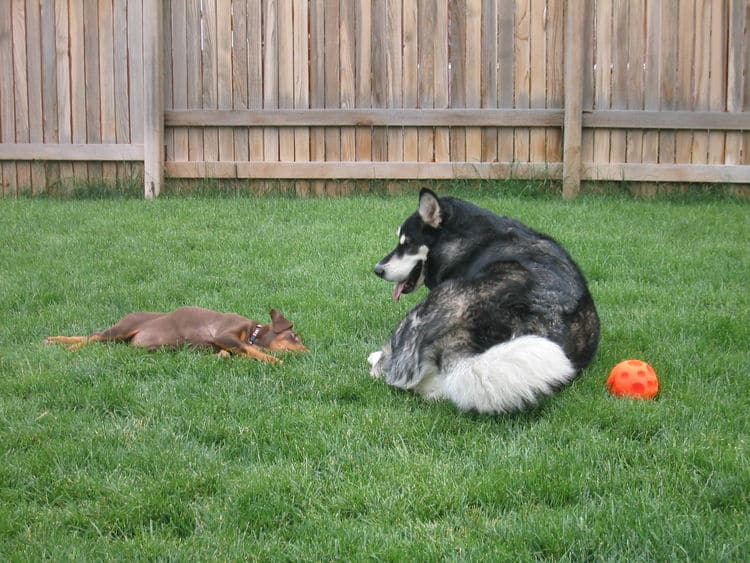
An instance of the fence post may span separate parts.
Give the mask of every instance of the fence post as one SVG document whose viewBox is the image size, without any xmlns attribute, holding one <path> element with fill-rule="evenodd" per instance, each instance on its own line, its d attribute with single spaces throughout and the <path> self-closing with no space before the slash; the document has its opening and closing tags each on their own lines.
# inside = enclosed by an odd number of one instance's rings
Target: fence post
<svg viewBox="0 0 750 563">
<path fill-rule="evenodd" d="M 569 199 L 578 195 L 580 189 L 581 173 L 582 102 L 584 74 L 583 70 L 584 36 L 584 2 L 580 0 L 568 0 L 566 3 L 564 77 L 564 116 L 563 139 L 563 197 Z"/>
<path fill-rule="evenodd" d="M 157 197 L 160 193 L 164 172 L 164 98 L 162 37 L 163 29 L 163 0 L 145 0 L 143 7 L 143 38 L 144 122 L 144 194 L 147 199 Z"/>
</svg>

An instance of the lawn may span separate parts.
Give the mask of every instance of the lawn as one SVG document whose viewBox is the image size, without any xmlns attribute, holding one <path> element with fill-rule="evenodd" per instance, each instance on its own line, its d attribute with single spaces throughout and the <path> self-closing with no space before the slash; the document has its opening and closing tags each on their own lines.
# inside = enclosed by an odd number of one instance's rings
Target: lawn
<svg viewBox="0 0 750 563">
<path fill-rule="evenodd" d="M 452 190 L 478 204 L 518 218 L 562 241 L 586 273 L 602 319 L 603 339 L 595 361 L 574 384 L 532 412 L 501 418 L 458 413 L 449 403 L 429 403 L 368 377 L 366 360 L 426 290 L 392 303 L 390 286 L 370 273 L 374 264 L 395 245 L 395 228 L 416 206 L 416 193 L 301 199 L 284 196 L 171 196 L 148 202 L 133 198 L 0 199 L 0 516 L 0 560 L 216 559 L 353 560 L 652 560 L 747 561 L 750 554 L 750 204 L 726 196 L 676 197 L 644 201 L 621 195 L 588 195 L 567 203 L 531 188 L 506 190 L 502 185 Z M 117 344 L 93 344 L 75 352 L 42 343 L 49 334 L 88 334 L 135 310 L 170 310 L 185 303 L 234 312 L 265 322 L 272 306 L 292 320 L 312 352 L 286 356 L 284 364 L 271 366 L 242 358 L 223 359 L 189 350 L 151 353 Z M 650 361 L 660 376 L 661 392 L 653 402 L 610 398 L 603 382 L 616 362 L 633 357 Z"/>
</svg>

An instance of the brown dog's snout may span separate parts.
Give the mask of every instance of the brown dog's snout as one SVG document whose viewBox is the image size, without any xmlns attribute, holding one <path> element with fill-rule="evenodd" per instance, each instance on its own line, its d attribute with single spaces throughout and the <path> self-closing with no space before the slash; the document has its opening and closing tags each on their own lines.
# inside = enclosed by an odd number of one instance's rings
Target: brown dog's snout
<svg viewBox="0 0 750 563">
<path fill-rule="evenodd" d="M 269 343 L 268 348 L 273 351 L 286 351 L 307 352 L 309 350 L 303 343 L 299 335 L 292 331 L 287 331 L 276 335 L 273 340 Z"/>
</svg>

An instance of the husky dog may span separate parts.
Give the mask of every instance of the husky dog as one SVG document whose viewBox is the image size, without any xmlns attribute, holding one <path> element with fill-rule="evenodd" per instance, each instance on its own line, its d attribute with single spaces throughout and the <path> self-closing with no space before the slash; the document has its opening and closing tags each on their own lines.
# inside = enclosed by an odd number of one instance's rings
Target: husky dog
<svg viewBox="0 0 750 563">
<path fill-rule="evenodd" d="M 518 411 L 534 405 L 573 380 L 592 360 L 599 342 L 599 318 L 583 274 L 567 252 L 556 241 L 509 217 L 503 217 L 454 197 L 439 197 L 428 189 L 421 190 L 418 209 L 398 229 L 398 246 L 375 266 L 375 275 L 396 284 L 392 294 L 395 300 L 425 284 L 431 291 L 400 323 L 387 345 L 369 356 L 372 377 L 383 377 L 389 385 L 414 391 L 428 399 L 450 399 L 460 410 L 494 414 Z"/>
</svg>

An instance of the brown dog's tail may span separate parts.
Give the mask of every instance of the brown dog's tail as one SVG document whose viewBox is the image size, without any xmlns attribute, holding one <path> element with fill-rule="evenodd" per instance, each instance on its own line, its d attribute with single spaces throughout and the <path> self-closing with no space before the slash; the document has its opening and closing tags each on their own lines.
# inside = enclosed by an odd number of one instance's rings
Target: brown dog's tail
<svg viewBox="0 0 750 563">
<path fill-rule="evenodd" d="M 89 342 L 99 340 L 99 339 L 94 336 L 90 337 L 86 336 L 49 336 L 44 341 L 45 344 L 62 344 L 66 346 L 69 351 L 75 350 L 89 343 Z"/>
</svg>

